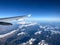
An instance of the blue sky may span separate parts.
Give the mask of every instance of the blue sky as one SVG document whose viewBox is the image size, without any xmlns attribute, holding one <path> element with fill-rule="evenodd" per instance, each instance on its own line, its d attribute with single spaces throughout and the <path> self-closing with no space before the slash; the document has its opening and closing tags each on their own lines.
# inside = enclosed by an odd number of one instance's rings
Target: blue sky
<svg viewBox="0 0 60 45">
<path fill-rule="evenodd" d="M 23 15 L 32 14 L 32 17 L 38 18 L 42 17 L 49 18 L 60 18 L 60 1 L 58 0 L 0 0 L 0 17 L 7 17 L 18 16 Z"/>
</svg>

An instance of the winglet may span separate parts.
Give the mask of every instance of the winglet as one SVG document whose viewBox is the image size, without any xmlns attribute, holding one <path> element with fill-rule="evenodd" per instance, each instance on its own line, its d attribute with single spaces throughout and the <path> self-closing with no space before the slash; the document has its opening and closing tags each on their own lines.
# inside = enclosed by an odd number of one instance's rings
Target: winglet
<svg viewBox="0 0 60 45">
<path fill-rule="evenodd" d="M 29 14 L 28 17 L 31 17 L 31 14 Z"/>
</svg>

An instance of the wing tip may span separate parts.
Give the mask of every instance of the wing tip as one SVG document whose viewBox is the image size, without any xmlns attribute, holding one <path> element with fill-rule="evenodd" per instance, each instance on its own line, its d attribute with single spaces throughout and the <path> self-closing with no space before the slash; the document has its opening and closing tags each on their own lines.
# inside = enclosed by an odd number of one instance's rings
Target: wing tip
<svg viewBox="0 0 60 45">
<path fill-rule="evenodd" d="M 28 17 L 31 17 L 31 14 L 29 14 Z"/>
</svg>

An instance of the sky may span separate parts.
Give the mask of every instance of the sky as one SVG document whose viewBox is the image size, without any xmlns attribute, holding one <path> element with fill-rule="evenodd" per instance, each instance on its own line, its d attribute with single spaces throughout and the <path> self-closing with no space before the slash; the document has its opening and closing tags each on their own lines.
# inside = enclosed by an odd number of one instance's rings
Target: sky
<svg viewBox="0 0 60 45">
<path fill-rule="evenodd" d="M 25 15 L 32 14 L 32 17 L 37 18 L 60 18 L 60 1 L 58 0 L 0 0 L 0 19 L 2 17 L 6 17 L 19 16 Z"/>
</svg>

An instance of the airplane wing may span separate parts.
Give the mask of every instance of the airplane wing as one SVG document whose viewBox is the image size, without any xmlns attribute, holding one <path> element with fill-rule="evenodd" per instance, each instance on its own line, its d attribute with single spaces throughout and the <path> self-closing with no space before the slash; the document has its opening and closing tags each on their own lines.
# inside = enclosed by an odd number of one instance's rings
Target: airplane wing
<svg viewBox="0 0 60 45">
<path fill-rule="evenodd" d="M 10 22 L 14 20 L 23 19 L 28 18 L 32 15 L 28 14 L 30 15 L 25 16 L 27 15 L 21 16 L 17 16 L 13 17 L 1 18 L 0 19 L 0 25 L 11 25 L 11 23 Z"/>
<path fill-rule="evenodd" d="M 4 18 L 0 18 L 0 22 L 6 22 L 14 20 L 22 19 L 30 17 L 32 15 L 23 15 L 25 16 L 20 16 L 10 17 Z"/>
</svg>

